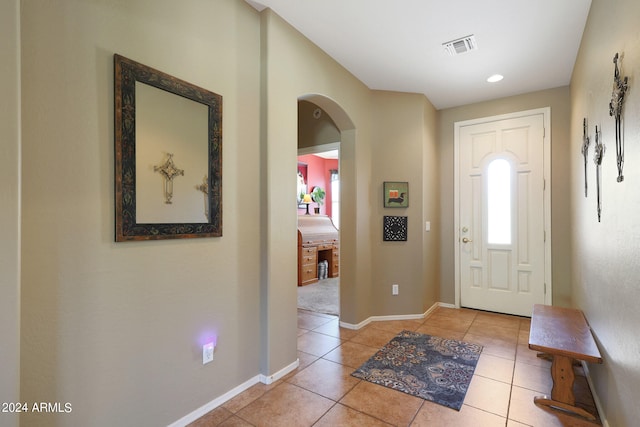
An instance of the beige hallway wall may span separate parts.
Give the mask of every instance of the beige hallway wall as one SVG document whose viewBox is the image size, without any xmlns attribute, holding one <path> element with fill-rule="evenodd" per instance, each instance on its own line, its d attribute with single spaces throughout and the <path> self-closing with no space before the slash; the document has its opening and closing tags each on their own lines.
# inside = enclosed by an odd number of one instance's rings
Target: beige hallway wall
<svg viewBox="0 0 640 427">
<path fill-rule="evenodd" d="M 21 1 L 23 177 L 22 316 L 21 401 L 71 403 L 72 413 L 24 415 L 22 425 L 88 426 L 167 425 L 259 374 L 259 239 L 260 218 L 253 197 L 259 177 L 259 99 L 260 39 L 258 14 L 241 0 L 194 1 L 142 0 L 127 2 L 80 0 L 40 1 Z M 114 243 L 113 57 L 114 52 L 223 95 L 223 236 L 219 238 Z M 202 345 L 206 339 L 218 337 L 214 363 L 202 366 Z"/>
<path fill-rule="evenodd" d="M 637 326 L 640 322 L 638 279 L 640 275 L 639 249 L 640 231 L 640 193 L 637 188 L 640 181 L 640 66 L 640 3 L 635 0 L 593 0 L 571 84 L 571 179 L 570 192 L 573 208 L 570 222 L 573 236 L 572 266 L 573 270 L 572 291 L 575 305 L 584 310 L 604 359 L 604 364 L 590 367 L 595 383 L 595 390 L 601 401 L 610 426 L 623 427 L 637 425 L 640 418 L 640 408 L 637 403 L 640 398 L 640 341 L 637 334 Z M 628 77 L 630 85 L 624 106 L 623 127 L 625 146 L 624 182 L 617 182 L 617 174 L 614 119 L 609 114 L 614 68 L 613 57 L 616 52 L 621 55 L 621 75 Z M 595 125 L 601 129 L 602 141 L 606 148 L 602 164 L 602 219 L 598 223 L 596 209 L 596 169 L 593 161 Z M 584 164 L 580 153 L 582 142 L 582 122 L 587 117 L 591 145 L 588 165 L 589 197 L 584 197 Z"/>
<path fill-rule="evenodd" d="M 263 109 L 268 112 L 263 143 L 266 151 L 263 184 L 271 190 L 266 215 L 268 224 L 263 231 L 269 236 L 267 284 L 273 301 L 263 301 L 272 317 L 265 335 L 275 337 L 279 330 L 287 329 L 293 313 L 275 308 L 295 299 L 295 292 L 282 284 L 295 278 L 295 209 L 286 210 L 292 202 L 286 196 L 294 192 L 294 182 L 290 177 L 295 173 L 297 145 L 297 99 L 316 95 L 314 102 L 331 114 L 331 105 L 337 105 L 348 117 L 347 123 L 340 123 L 336 117 L 332 117 L 341 131 L 341 184 L 342 188 L 341 235 L 341 283 L 349 283 L 341 288 L 341 320 L 355 325 L 374 315 L 423 313 L 426 305 L 435 302 L 436 288 L 433 279 L 426 279 L 420 266 L 412 277 L 400 267 L 378 262 L 388 254 L 380 252 L 382 237 L 382 181 L 409 179 L 415 187 L 409 212 L 413 222 L 410 243 L 394 245 L 393 259 L 417 257 L 417 266 L 424 264 L 424 239 L 434 239 L 434 235 L 425 235 L 423 225 L 425 214 L 422 205 L 437 206 L 437 196 L 431 191 L 425 195 L 423 188 L 425 165 L 431 166 L 436 160 L 421 153 L 433 151 L 435 143 L 435 110 L 422 95 L 371 91 L 269 9 L 262 13 L 264 52 L 268 53 L 267 67 L 263 76 L 266 96 L 263 100 Z M 391 297 L 391 283 L 384 284 L 377 279 L 386 275 L 392 280 L 394 270 L 407 285 L 405 297 Z M 437 264 L 437 256 L 433 256 L 425 262 Z M 413 151 L 418 154 L 408 160 L 406 154 Z M 436 265 L 428 274 L 437 277 Z M 433 240 L 429 240 L 429 248 L 433 251 Z M 401 214 L 386 209 L 386 214 Z M 391 111 L 395 105 L 401 111 Z"/>
<path fill-rule="evenodd" d="M 372 270 L 373 312 L 377 315 L 422 314 L 437 301 L 439 258 L 436 248 L 439 227 L 437 215 L 438 195 L 434 188 L 433 178 L 438 168 L 438 159 L 433 155 L 435 143 L 435 124 L 436 110 L 423 95 L 393 92 L 373 91 L 372 125 L 374 129 L 371 143 L 373 156 L 371 192 L 372 202 L 372 218 L 371 231 L 373 246 Z M 405 208 L 383 208 L 383 185 L 384 181 L 400 181 L 409 183 L 409 206 Z M 408 225 L 406 242 L 384 242 L 382 236 L 383 216 L 406 216 Z M 392 284 L 398 284 L 400 293 L 396 296 L 392 295 Z M 425 221 L 433 222 L 432 231 L 425 231 Z"/>
<path fill-rule="evenodd" d="M 0 136 L 0 203 L 0 288 L 0 352 L 0 402 L 16 402 L 20 400 L 19 391 L 19 379 L 20 363 L 19 359 L 20 315 L 20 274 L 19 270 L 20 232 L 20 92 L 19 37 L 19 0 L 0 2 Z M 0 424 L 10 427 L 18 426 L 18 414 L 0 413 Z"/>
</svg>

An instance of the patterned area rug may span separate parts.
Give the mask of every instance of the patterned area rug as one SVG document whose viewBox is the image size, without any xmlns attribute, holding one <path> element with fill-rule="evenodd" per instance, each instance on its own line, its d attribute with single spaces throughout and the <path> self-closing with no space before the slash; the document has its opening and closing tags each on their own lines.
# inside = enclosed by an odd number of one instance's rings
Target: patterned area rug
<svg viewBox="0 0 640 427">
<path fill-rule="evenodd" d="M 461 408 L 469 385 L 482 350 L 482 345 L 431 336 L 405 330 L 401 332 L 352 374 L 355 377 L 413 395 L 457 410 Z"/>
</svg>

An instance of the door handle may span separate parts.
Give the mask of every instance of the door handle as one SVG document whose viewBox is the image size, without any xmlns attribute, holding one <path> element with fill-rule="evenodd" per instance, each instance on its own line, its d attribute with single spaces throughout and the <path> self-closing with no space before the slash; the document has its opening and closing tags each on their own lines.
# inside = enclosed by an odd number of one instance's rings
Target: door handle
<svg viewBox="0 0 640 427">
<path fill-rule="evenodd" d="M 464 243 L 468 243 L 473 241 L 472 240 L 467 238 L 468 237 L 464 237 L 463 239 L 462 237 L 462 242 Z"/>
</svg>

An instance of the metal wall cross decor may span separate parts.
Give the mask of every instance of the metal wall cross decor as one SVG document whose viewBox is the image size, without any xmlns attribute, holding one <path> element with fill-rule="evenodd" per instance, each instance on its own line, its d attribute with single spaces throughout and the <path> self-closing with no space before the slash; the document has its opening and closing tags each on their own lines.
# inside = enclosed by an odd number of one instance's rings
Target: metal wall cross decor
<svg viewBox="0 0 640 427">
<path fill-rule="evenodd" d="M 609 107 L 610 116 L 615 118 L 616 153 L 617 159 L 618 174 L 617 181 L 621 183 L 624 179 L 623 173 L 624 155 L 624 143 L 622 133 L 621 120 L 621 116 L 626 93 L 629 87 L 628 84 L 628 77 L 626 76 L 622 79 L 620 76 L 620 71 L 618 65 L 618 53 L 616 53 L 613 59 L 615 65 L 614 78 L 612 97 Z"/>
<path fill-rule="evenodd" d="M 600 185 L 601 169 L 602 159 L 604 155 L 605 148 L 602 142 L 600 131 L 596 125 L 595 135 L 594 156 L 594 161 L 596 165 L 597 196 L 597 207 L 598 223 L 601 219 L 601 200 L 600 191 L 601 193 Z"/>
<path fill-rule="evenodd" d="M 583 120 L 583 137 L 582 152 L 584 159 L 584 187 L 585 197 L 587 197 L 588 191 L 587 174 L 588 152 L 590 143 L 590 139 L 588 135 L 587 128 L 587 120 L 585 117 Z"/>
<path fill-rule="evenodd" d="M 177 176 L 181 175 L 184 176 L 184 170 L 178 169 L 175 165 L 173 161 L 173 154 L 167 152 L 168 158 L 162 165 L 158 166 L 154 166 L 154 171 L 159 172 L 164 178 L 164 188 L 165 204 L 172 204 L 171 200 L 173 195 L 173 179 Z"/>
</svg>

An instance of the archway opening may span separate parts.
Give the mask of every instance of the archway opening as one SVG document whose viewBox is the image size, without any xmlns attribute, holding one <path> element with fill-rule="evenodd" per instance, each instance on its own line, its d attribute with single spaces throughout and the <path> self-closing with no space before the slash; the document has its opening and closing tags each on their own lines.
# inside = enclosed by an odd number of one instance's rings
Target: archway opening
<svg viewBox="0 0 640 427">
<path fill-rule="evenodd" d="M 298 252 L 298 308 L 328 314 L 340 315 L 344 308 L 345 300 L 341 297 L 346 281 L 341 278 L 349 276 L 351 268 L 341 260 L 354 258 L 347 253 L 353 246 L 344 241 L 349 238 L 347 234 L 339 232 L 341 217 L 350 215 L 348 205 L 341 202 L 344 193 L 348 194 L 354 191 L 348 180 L 342 180 L 344 170 L 352 167 L 354 160 L 352 154 L 345 159 L 342 153 L 342 147 L 354 145 L 353 122 L 342 108 L 330 98 L 315 93 L 298 97 L 298 180 L 303 173 L 302 189 L 310 193 L 319 186 L 327 194 L 323 204 L 315 206 L 317 219 L 332 225 L 337 235 L 336 243 L 326 256 L 326 250 L 321 250 L 313 262 L 317 262 L 317 267 L 307 264 L 303 271 L 302 264 L 302 251 L 300 246 Z M 301 273 L 313 270 L 318 280 L 312 279 L 301 285 Z M 299 222 L 310 219 L 305 213 L 305 206 L 298 204 Z M 298 200 L 302 200 L 303 194 L 298 194 Z"/>
</svg>

